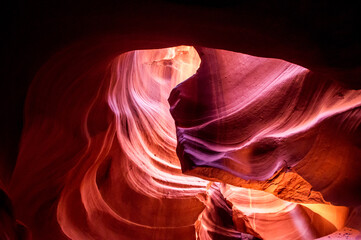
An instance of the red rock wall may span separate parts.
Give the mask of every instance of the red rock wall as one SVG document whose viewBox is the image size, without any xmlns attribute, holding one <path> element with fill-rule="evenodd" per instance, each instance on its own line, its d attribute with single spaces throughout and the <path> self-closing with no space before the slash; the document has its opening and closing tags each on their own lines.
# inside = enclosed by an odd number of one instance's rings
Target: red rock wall
<svg viewBox="0 0 361 240">
<path fill-rule="evenodd" d="M 311 180 L 324 169 L 313 167 L 323 161 L 331 165 L 336 163 L 341 159 L 325 157 L 325 151 L 341 155 L 347 152 L 348 169 L 356 169 L 357 154 L 349 149 L 358 147 L 357 138 L 342 138 L 343 134 L 357 134 L 359 122 L 358 107 L 361 101 L 359 91 L 345 89 L 335 83 L 311 73 L 305 68 L 279 60 L 254 57 L 239 53 L 201 48 L 181 46 L 176 48 L 132 51 L 124 53 L 111 59 L 101 47 L 82 52 L 77 48 L 79 54 L 72 60 L 73 52 L 67 50 L 56 55 L 38 74 L 29 92 L 25 112 L 26 119 L 17 164 L 9 187 L 17 217 L 27 225 L 34 239 L 244 239 L 311 239 L 324 236 L 343 228 L 349 215 L 348 208 L 335 209 L 329 202 L 346 206 L 357 206 L 357 192 L 343 191 L 352 196 L 353 203 L 334 196 L 339 194 L 337 186 L 352 175 L 357 186 L 357 173 L 339 176 L 338 180 L 329 181 L 336 170 L 329 170 L 323 179 L 329 188 L 323 188 L 321 182 Z M 325 206 L 322 210 L 307 208 L 297 203 L 320 203 Z M 341 137 L 323 139 L 328 128 L 338 126 L 333 133 Z M 359 220 L 354 214 L 348 227 Z M 333 217 L 323 214 L 333 210 Z M 342 219 L 336 223 L 334 218 Z"/>
<path fill-rule="evenodd" d="M 4 49 L 2 109 L 0 178 L 1 182 L 0 237 L 6 239 L 114 239 L 234 239 L 251 238 L 280 239 L 310 239 L 323 236 L 333 238 L 357 238 L 360 228 L 360 161 L 359 66 L 358 8 L 352 5 L 290 2 L 282 5 L 268 1 L 256 3 L 190 3 L 158 1 L 150 3 L 127 2 L 111 3 L 72 2 L 35 4 L 23 1 L 7 12 Z M 172 82 L 160 83 L 177 75 L 176 61 L 184 63 L 184 59 L 161 52 L 137 56 L 134 52 L 119 56 L 130 50 L 170 47 L 181 44 L 209 47 L 204 48 L 197 47 L 202 63 L 197 74 L 176 87 L 170 97 L 171 109 L 177 130 L 170 115 L 166 115 L 168 93 L 188 74 Z M 266 59 L 214 49 L 210 47 L 287 60 Z M 146 82 L 135 75 L 140 72 L 146 76 Z M 155 65 L 145 64 L 155 60 Z M 179 142 L 176 157 L 175 148 Z"/>
</svg>

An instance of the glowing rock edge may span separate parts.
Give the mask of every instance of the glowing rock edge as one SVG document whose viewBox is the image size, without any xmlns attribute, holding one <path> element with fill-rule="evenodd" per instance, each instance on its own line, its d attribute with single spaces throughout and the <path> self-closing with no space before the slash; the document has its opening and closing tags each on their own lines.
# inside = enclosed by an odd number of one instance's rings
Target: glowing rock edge
<svg viewBox="0 0 361 240">
<path fill-rule="evenodd" d="M 337 83 L 297 65 L 282 60 L 263 58 L 222 50 L 185 46 L 163 49 L 130 51 L 111 59 L 106 59 L 100 64 L 91 58 L 91 53 L 85 52 L 70 61 L 65 54 L 56 56 L 39 71 L 28 93 L 25 110 L 25 121 L 17 164 L 8 189 L 16 215 L 21 221 L 16 221 L 12 215 L 7 215 L 9 224 L 24 238 L 43 239 L 255 239 L 361 239 L 361 195 L 356 189 L 361 189 L 361 126 L 361 91 L 346 89 Z"/>
</svg>

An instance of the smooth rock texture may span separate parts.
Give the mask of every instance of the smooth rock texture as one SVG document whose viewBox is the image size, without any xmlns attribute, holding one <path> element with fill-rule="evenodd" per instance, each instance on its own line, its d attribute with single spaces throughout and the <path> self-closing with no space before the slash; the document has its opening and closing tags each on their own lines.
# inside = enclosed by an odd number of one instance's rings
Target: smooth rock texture
<svg viewBox="0 0 361 240">
<path fill-rule="evenodd" d="M 347 93 L 361 88 L 360 7 L 355 3 L 301 1 L 289 1 L 281 4 L 276 1 L 186 1 L 182 0 L 126 1 L 19 1 L 3 2 L 2 25 L 1 104 L 2 114 L 0 128 L 0 238 L 11 239 L 192 239 L 196 238 L 235 239 L 260 238 L 258 229 L 271 229 L 262 232 L 263 237 L 270 239 L 287 236 L 285 232 L 281 234 L 268 226 L 272 219 L 259 223 L 270 215 L 259 213 L 261 207 L 254 209 L 249 207 L 253 199 L 260 200 L 253 189 L 264 190 L 261 195 L 282 203 L 308 202 L 296 205 L 297 213 L 291 216 L 285 212 L 289 223 L 301 221 L 307 234 L 300 233 L 298 228 L 290 224 L 292 237 L 313 238 L 338 230 L 321 239 L 360 239 L 361 221 L 360 198 L 360 112 L 358 107 L 323 116 L 314 123 L 301 126 L 313 126 L 299 133 L 296 126 L 284 125 L 277 129 L 263 128 L 266 132 L 250 127 L 242 136 L 263 135 L 270 131 L 296 129 L 297 134 L 287 134 L 286 142 L 275 141 L 274 137 L 257 139 L 250 145 L 240 147 L 231 160 L 251 159 L 260 163 L 246 162 L 241 168 L 228 161 L 211 167 L 184 168 L 185 173 L 200 176 L 203 180 L 181 174 L 180 165 L 175 154 L 176 138 L 173 121 L 163 104 L 169 96 L 169 91 L 184 79 L 163 85 L 158 84 L 171 77 L 173 61 L 166 51 L 136 55 L 128 51 L 143 49 L 156 49 L 181 45 L 195 46 L 201 56 L 207 46 L 232 63 L 236 52 L 271 58 L 259 65 L 269 65 L 275 58 L 298 64 L 294 69 L 304 69 L 290 77 L 305 76 L 301 89 L 305 88 L 304 97 L 281 90 L 273 97 L 257 100 L 274 109 L 265 116 L 279 119 L 278 108 L 293 109 L 283 99 L 304 99 L 300 108 L 307 115 L 285 112 L 289 118 L 282 123 L 299 122 L 308 119 L 317 119 L 318 114 L 334 108 Z M 210 120 L 213 105 L 222 91 L 218 88 L 216 96 L 211 102 L 196 100 L 204 106 L 193 106 L 185 111 L 196 108 L 198 112 L 192 113 L 186 122 L 191 123 L 201 116 L 206 116 L 206 121 Z M 194 137 L 208 142 L 215 139 L 233 145 L 240 140 L 237 133 L 234 139 L 227 139 L 223 122 L 217 132 L 206 133 L 209 129 Z M 259 113 L 264 111 L 256 108 L 246 110 L 262 117 L 254 126 L 278 125 Z M 122 79 L 118 67 L 137 83 L 136 87 L 116 83 Z M 214 154 L 199 148 L 196 161 L 215 161 L 204 157 Z M 148 60 L 158 57 L 156 67 L 141 67 L 143 57 Z M 144 83 L 129 72 L 137 73 L 140 68 L 147 77 Z M 215 61 L 209 72 L 223 67 L 215 57 L 206 61 Z M 210 85 L 204 85 L 201 90 L 191 89 L 207 97 Z M 230 97 L 234 103 L 245 98 L 237 93 Z M 277 160 L 281 156 L 291 160 L 281 166 Z M 343 90 L 334 97 L 325 95 L 339 88 Z M 245 130 L 248 120 L 244 117 L 239 128 Z M 247 195 L 241 194 L 242 187 L 253 193 Z M 238 83 L 228 88 L 228 93 L 237 88 Z M 294 86 L 282 85 L 288 89 L 300 89 Z M 252 86 L 244 86 L 251 95 Z M 134 90 L 129 95 L 123 87 Z M 225 108 L 215 113 L 223 116 Z M 267 164 L 262 164 L 262 158 L 267 159 Z M 352 104 L 352 98 L 343 101 Z M 273 88 L 269 95 L 278 92 Z M 253 97 L 242 92 L 246 98 Z"/>
<path fill-rule="evenodd" d="M 315 74 L 304 68 L 281 60 L 260 58 L 238 53 L 203 48 L 199 50 L 202 62 L 197 73 L 174 89 L 169 98 L 171 112 L 176 122 L 178 143 L 177 152 L 181 162 L 183 172 L 188 174 L 270 192 L 283 199 L 294 202 L 313 203 L 323 203 L 330 202 L 339 205 L 358 206 L 361 202 L 360 193 L 351 189 L 359 189 L 361 180 L 359 173 L 361 168 L 359 159 L 361 155 L 359 145 L 360 118 L 361 92 L 356 90 L 348 90 L 321 75 Z"/>
<path fill-rule="evenodd" d="M 348 229 L 357 234 L 360 215 L 357 206 L 357 192 L 346 192 L 353 195 L 354 206 L 337 197 L 339 181 L 329 182 L 336 170 L 332 166 L 340 158 L 329 158 L 326 151 L 344 156 L 346 170 L 355 167 L 352 184 L 357 184 L 357 157 L 358 141 L 359 121 L 358 108 L 360 91 L 346 89 L 315 74 L 304 68 L 281 60 L 261 58 L 228 51 L 186 46 L 152 50 L 129 51 L 111 58 L 105 57 L 109 54 L 101 47 L 86 51 L 76 46 L 79 55 L 69 63 L 72 54 L 67 50 L 56 55 L 38 74 L 29 92 L 25 112 L 26 118 L 18 160 L 8 189 L 13 203 L 16 217 L 26 225 L 33 239 L 195 239 L 199 240 L 222 239 L 312 239 Z M 324 168 L 316 168 L 311 164 L 323 164 L 330 167 L 322 182 L 314 178 Z M 327 139 L 328 134 L 338 134 L 338 138 Z M 345 131 L 328 131 L 335 126 Z M 345 207 L 335 207 L 332 202 Z"/>
<path fill-rule="evenodd" d="M 10 187 L 17 213 L 31 229 L 34 239 L 171 239 L 178 237 L 185 239 L 195 239 L 194 223 L 205 206 L 195 197 L 204 191 L 208 182 L 201 179 L 182 175 L 175 150 L 176 146 L 175 126 L 170 114 L 167 99 L 171 90 L 176 84 L 194 74 L 201 60 L 193 47 L 181 46 L 176 48 L 156 50 L 142 50 L 125 53 L 108 62 L 101 68 L 93 68 L 88 72 L 80 74 L 74 79 L 70 79 L 67 71 L 62 71 L 61 55 L 54 60 L 53 67 L 47 67 L 43 73 L 38 76 L 28 97 L 27 122 L 24 130 L 20 154 Z M 48 91 L 42 91 L 47 79 L 56 75 L 58 84 L 47 87 Z M 62 97 L 53 95 L 53 91 L 60 92 Z M 68 65 L 68 70 L 72 71 L 72 65 Z M 79 56 L 78 61 L 85 56 Z"/>
</svg>

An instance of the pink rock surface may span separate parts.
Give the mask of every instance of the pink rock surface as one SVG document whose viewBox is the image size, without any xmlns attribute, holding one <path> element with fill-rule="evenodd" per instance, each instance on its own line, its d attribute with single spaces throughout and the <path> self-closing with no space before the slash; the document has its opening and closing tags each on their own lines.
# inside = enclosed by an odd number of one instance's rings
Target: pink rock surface
<svg viewBox="0 0 361 240">
<path fill-rule="evenodd" d="M 356 90 L 348 90 L 321 75 L 317 75 L 302 67 L 277 59 L 267 59 L 231 52 L 204 48 L 199 50 L 202 62 L 196 74 L 175 88 L 170 95 L 171 112 L 176 122 L 178 143 L 177 151 L 184 173 L 215 179 L 238 185 L 263 185 L 253 188 L 273 192 L 284 199 L 299 202 L 325 202 L 318 192 L 326 196 L 326 201 L 342 205 L 358 205 L 361 201 L 359 193 L 352 190 L 360 186 L 360 176 L 358 172 L 361 168 L 359 160 L 360 152 L 358 134 L 360 130 L 360 118 L 361 92 Z M 283 185 L 282 189 L 274 189 L 268 184 L 267 179 L 277 180 Z M 353 187 L 341 189 L 341 185 L 352 185 Z M 346 195 L 343 200 L 340 194 Z M 293 193 L 286 193 L 289 189 Z"/>
<path fill-rule="evenodd" d="M 86 51 L 76 47 L 77 57 L 69 49 L 53 57 L 38 73 L 28 94 L 20 152 L 9 188 L 16 215 L 29 228 L 33 239 L 207 239 L 309 239 L 326 235 L 346 227 L 358 230 L 359 208 L 344 208 L 331 211 L 329 202 L 351 207 L 351 203 L 338 196 L 341 190 L 353 199 L 352 206 L 358 206 L 357 193 L 341 187 L 348 171 L 348 180 L 353 189 L 358 184 L 359 118 L 360 91 L 348 90 L 301 67 L 281 60 L 260 58 L 228 51 L 180 46 L 166 49 L 130 51 L 110 58 L 112 49 L 94 48 Z M 303 206 L 297 203 L 319 203 L 323 210 Z M 335 222 L 333 217 L 320 212 L 331 212 L 341 220 Z M 328 167 L 326 173 L 317 164 Z M 341 158 L 346 163 L 337 166 Z M 325 178 L 315 178 L 321 173 Z"/>
</svg>

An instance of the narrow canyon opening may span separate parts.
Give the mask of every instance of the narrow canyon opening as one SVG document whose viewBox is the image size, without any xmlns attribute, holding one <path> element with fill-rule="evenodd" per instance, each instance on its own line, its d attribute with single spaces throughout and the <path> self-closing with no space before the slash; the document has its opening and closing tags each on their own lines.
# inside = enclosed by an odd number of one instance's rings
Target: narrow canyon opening
<svg viewBox="0 0 361 240">
<path fill-rule="evenodd" d="M 35 239 L 195 239 L 199 240 L 222 239 L 327 239 L 343 236 L 356 239 L 360 234 L 358 227 L 360 216 L 360 197 L 354 190 L 360 187 L 360 142 L 358 138 L 361 120 L 361 91 L 348 89 L 322 75 L 287 61 L 204 47 L 178 46 L 169 48 L 125 51 L 115 56 L 96 48 L 73 53 L 71 48 L 54 56 L 38 72 L 28 92 L 25 110 L 25 121 L 18 159 L 8 190 L 20 225 Z"/>
</svg>

